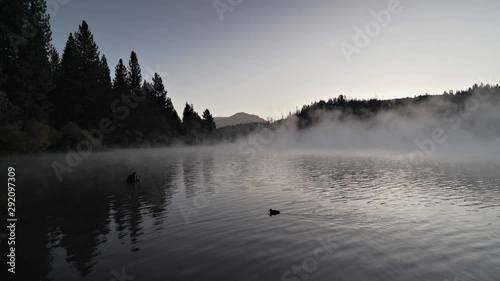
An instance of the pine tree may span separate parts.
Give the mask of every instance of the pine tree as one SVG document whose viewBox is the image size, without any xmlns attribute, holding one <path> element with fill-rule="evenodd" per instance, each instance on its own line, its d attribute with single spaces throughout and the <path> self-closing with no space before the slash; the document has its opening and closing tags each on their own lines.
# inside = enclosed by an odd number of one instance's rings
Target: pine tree
<svg viewBox="0 0 500 281">
<path fill-rule="evenodd" d="M 127 69 L 124 64 L 122 59 L 120 59 L 116 67 L 115 68 L 115 77 L 113 81 L 113 89 L 115 97 L 119 97 L 123 94 L 127 94 L 129 93 L 128 80 L 128 74 Z"/>
<path fill-rule="evenodd" d="M 127 81 L 129 89 L 133 91 L 140 89 L 142 80 L 141 70 L 136 53 L 132 50 L 129 62 Z"/>
<path fill-rule="evenodd" d="M 17 34 L 19 41 L 15 41 L 9 40 L 12 45 L 5 50 L 14 52 L 10 54 L 12 70 L 10 84 L 6 90 L 8 96 L 11 101 L 22 109 L 22 129 L 26 128 L 26 124 L 31 120 L 37 120 L 48 121 L 50 110 L 47 97 L 52 87 L 51 78 L 51 73 L 49 61 L 49 52 L 51 48 L 51 35 L 49 17 L 47 10 L 46 2 L 42 0 L 31 0 L 24 2 L 24 6 L 15 6 L 23 9 L 22 18 L 24 19 L 21 26 L 21 34 Z M 28 38 L 19 39 L 20 35 L 25 36 L 29 35 Z"/>
<path fill-rule="evenodd" d="M 106 58 L 103 54 L 100 61 L 100 72 L 99 79 L 101 86 L 107 90 L 108 90 L 112 89 L 112 85 L 111 78 L 110 69 Z"/>
<path fill-rule="evenodd" d="M 90 128 L 97 125 L 98 122 L 101 117 L 100 108 L 97 103 L 102 100 L 103 90 L 99 82 L 101 72 L 101 62 L 99 57 L 99 53 L 97 45 L 94 41 L 92 33 L 90 31 L 88 25 L 84 20 L 75 34 L 76 52 L 79 61 L 80 87 L 76 91 L 80 96 L 83 110 L 79 115 L 75 121 L 84 128 Z"/>
<path fill-rule="evenodd" d="M 100 61 L 98 48 L 89 29 L 89 27 L 86 21 L 82 21 L 82 23 L 79 28 L 75 35 L 76 50 L 80 64 L 79 67 L 83 75 L 82 79 L 86 87 L 89 87 L 98 80 L 99 72 Z"/>
<path fill-rule="evenodd" d="M 80 115 L 83 110 L 79 98 L 80 98 L 76 91 L 80 86 L 79 62 L 76 48 L 76 43 L 73 35 L 71 32 L 67 40 L 60 63 L 60 73 L 56 81 L 56 88 L 55 88 L 52 101 L 54 105 L 54 113 L 52 117 L 53 121 L 55 124 L 56 128 L 60 128 L 66 121 L 75 121 L 78 115 Z"/>
<path fill-rule="evenodd" d="M 175 136 L 181 134 L 182 132 L 182 124 L 181 120 L 176 111 L 170 98 L 168 97 L 167 96 L 165 103 L 165 110 L 166 110 L 165 114 L 167 125 L 169 129 L 169 132 L 171 136 Z"/>
<path fill-rule="evenodd" d="M 216 129 L 216 125 L 213 117 L 208 109 L 206 109 L 203 113 L 203 131 L 206 133 L 213 133 Z"/>
<path fill-rule="evenodd" d="M 147 96 L 154 96 L 153 85 L 145 80 L 144 80 L 141 87 L 141 90 L 145 91 L 146 94 L 147 92 Z"/>
<path fill-rule="evenodd" d="M 186 101 L 185 107 L 183 111 L 183 115 L 182 122 L 184 127 L 186 128 L 190 126 L 192 122 L 193 116 L 192 118 L 193 112 L 193 110 L 191 105 L 189 105 Z"/>
<path fill-rule="evenodd" d="M 141 95 L 142 88 L 141 86 L 142 80 L 141 69 L 137 57 L 136 52 L 132 51 L 130 56 L 129 65 L 127 71 L 127 77 L 128 95 L 133 94 Z M 137 108 L 133 109 L 126 121 L 125 129 L 131 130 L 142 131 L 144 128 L 144 118 L 143 114 L 148 111 L 144 109 L 148 103 L 149 96 L 146 96 L 146 100 L 140 102 Z"/>
<path fill-rule="evenodd" d="M 51 79 L 54 85 L 58 79 L 58 77 L 60 69 L 60 59 L 61 61 L 58 51 L 53 47 L 52 47 L 49 53 L 49 60 L 51 73 L 52 79 Z"/>
<path fill-rule="evenodd" d="M 110 70 L 105 55 L 102 55 L 99 65 L 99 72 L 98 85 L 96 95 L 97 93 L 97 104 L 98 112 L 96 113 L 98 118 L 111 117 L 111 104 L 114 98 L 112 91 L 112 86 L 110 74 Z M 97 120 L 95 125 L 99 125 Z"/>
<path fill-rule="evenodd" d="M 167 92 L 163 83 L 162 78 L 157 74 L 159 73 L 155 73 L 152 80 L 153 82 L 153 90 L 155 97 L 157 97 L 161 103 L 164 103 L 166 99 L 167 95 Z"/>
<path fill-rule="evenodd" d="M 184 133 L 189 136 L 194 136 L 198 133 L 199 133 L 202 126 L 202 121 L 198 114 L 198 113 L 195 112 L 194 107 L 192 104 L 190 106 L 187 102 L 186 104 L 183 113 L 182 126 L 183 124 Z"/>
</svg>

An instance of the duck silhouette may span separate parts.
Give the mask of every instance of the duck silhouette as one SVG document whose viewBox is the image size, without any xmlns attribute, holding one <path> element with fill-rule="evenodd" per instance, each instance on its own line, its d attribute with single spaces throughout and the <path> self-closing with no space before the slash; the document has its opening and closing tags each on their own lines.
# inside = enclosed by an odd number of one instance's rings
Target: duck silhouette
<svg viewBox="0 0 500 281">
<path fill-rule="evenodd" d="M 269 212 L 269 216 L 275 216 L 280 214 L 280 212 L 281 211 L 277 210 L 270 209 Z"/>
</svg>

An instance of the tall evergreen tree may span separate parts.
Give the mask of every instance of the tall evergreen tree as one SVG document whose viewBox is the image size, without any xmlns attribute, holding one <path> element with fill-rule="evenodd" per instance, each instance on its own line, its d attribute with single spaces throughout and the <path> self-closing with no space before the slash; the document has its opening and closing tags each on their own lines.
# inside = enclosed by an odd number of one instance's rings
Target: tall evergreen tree
<svg viewBox="0 0 500 281">
<path fill-rule="evenodd" d="M 141 84 L 142 80 L 141 70 L 136 53 L 132 50 L 130 57 L 129 63 L 127 80 L 128 84 L 130 90 L 135 90 L 140 89 Z"/>
<path fill-rule="evenodd" d="M 199 115 L 195 112 L 194 107 L 192 104 L 190 106 L 187 102 L 186 104 L 183 113 L 183 117 L 182 121 L 184 132 L 185 134 L 189 136 L 193 136 L 200 132 L 200 130 L 202 126 L 202 121 Z"/>
<path fill-rule="evenodd" d="M 213 133 L 216 129 L 216 125 L 213 117 L 208 109 L 206 109 L 203 113 L 203 131 L 206 133 Z"/>
<path fill-rule="evenodd" d="M 153 101 L 155 96 L 153 86 L 151 83 L 147 82 L 147 80 L 144 80 L 141 87 L 142 92 L 146 95 L 148 101 Z"/>
<path fill-rule="evenodd" d="M 76 121 L 81 126 L 85 128 L 90 128 L 97 125 L 98 121 L 101 117 L 100 107 L 96 104 L 102 100 L 103 90 L 99 82 L 101 73 L 101 61 L 100 61 L 98 48 L 95 42 L 92 34 L 87 23 L 84 20 L 75 34 L 76 52 L 79 62 L 80 86 L 77 92 L 80 96 L 83 110 Z"/>
<path fill-rule="evenodd" d="M 61 60 L 58 52 L 53 46 L 50 50 L 49 55 L 49 59 L 51 72 L 52 80 L 53 84 L 55 84 L 58 79 L 58 77 L 60 69 L 60 60 Z"/>
<path fill-rule="evenodd" d="M 167 125 L 169 128 L 169 132 L 171 136 L 175 136 L 182 133 L 182 122 L 176 110 L 175 109 L 171 100 L 168 96 L 165 102 L 165 107 L 166 113 L 165 111 Z"/>
<path fill-rule="evenodd" d="M 107 62 L 105 55 L 102 55 L 99 65 L 99 72 L 98 85 L 96 93 L 98 95 L 97 100 L 97 107 L 98 111 L 96 117 L 100 118 L 107 117 L 111 117 L 111 104 L 114 98 L 112 91 L 112 84 L 110 74 L 110 69 Z M 97 121 L 94 125 L 98 125 Z"/>
<path fill-rule="evenodd" d="M 93 36 L 86 21 L 82 21 L 77 32 L 75 34 L 76 51 L 77 53 L 80 65 L 79 66 L 84 77 L 82 77 L 83 81 L 87 84 L 91 84 L 96 81 L 99 74 L 99 69 L 100 61 L 98 47 L 94 40 Z"/>
<path fill-rule="evenodd" d="M 80 97 L 77 91 L 80 87 L 81 82 L 80 81 L 79 60 L 77 50 L 76 42 L 72 33 L 69 34 L 60 63 L 60 73 L 56 82 L 56 88 L 52 100 L 54 107 L 53 121 L 57 128 L 62 127 L 66 121 L 76 121 L 77 118 L 84 110 L 80 101 Z"/>
<path fill-rule="evenodd" d="M 102 87 L 106 89 L 107 90 L 111 90 L 112 88 L 111 75 L 109 66 L 105 55 L 102 55 L 100 62 L 100 66 L 99 81 Z"/>
<path fill-rule="evenodd" d="M 142 80 L 141 70 L 136 53 L 132 51 L 130 56 L 129 65 L 127 71 L 127 77 L 128 95 L 133 94 L 142 95 L 138 92 L 144 91 L 141 86 Z M 132 109 L 129 116 L 125 122 L 126 123 L 125 127 L 130 130 L 142 131 L 144 123 L 144 114 L 147 114 L 147 111 L 145 107 L 149 104 L 149 95 L 146 95 L 146 100 L 141 101 L 135 109 Z M 146 84 L 145 89 L 149 88 Z"/>
<path fill-rule="evenodd" d="M 159 73 L 155 73 L 152 80 L 153 82 L 153 92 L 156 98 L 157 97 L 161 103 L 164 103 L 166 99 L 167 95 L 167 92 L 163 83 L 162 78 L 157 74 Z"/>
<path fill-rule="evenodd" d="M 113 90 L 116 97 L 118 97 L 129 92 L 128 81 L 128 74 L 127 69 L 124 64 L 122 59 L 120 59 L 116 67 L 115 68 L 115 76 L 113 82 Z"/>
<path fill-rule="evenodd" d="M 20 12 L 15 16 L 20 16 L 23 20 L 20 28 L 14 25 L 19 24 L 19 21 L 13 22 L 11 27 L 21 34 L 14 34 L 12 31 L 7 34 L 11 46 L 4 49 L 11 67 L 6 76 L 10 82 L 6 86 L 6 92 L 10 101 L 11 101 L 22 109 L 22 114 L 21 118 L 23 130 L 31 119 L 47 121 L 49 116 L 49 106 L 47 98 L 52 86 L 49 59 L 49 52 L 51 48 L 51 33 L 49 20 L 50 18 L 47 12 L 46 2 L 42 0 L 31 0 L 23 2 L 22 7 L 14 4 L 15 11 Z"/>
</svg>

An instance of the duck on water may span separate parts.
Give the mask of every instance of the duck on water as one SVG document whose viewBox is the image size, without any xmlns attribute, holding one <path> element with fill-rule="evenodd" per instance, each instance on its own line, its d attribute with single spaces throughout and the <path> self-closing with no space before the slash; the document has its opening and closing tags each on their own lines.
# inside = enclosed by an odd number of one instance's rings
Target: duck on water
<svg viewBox="0 0 500 281">
<path fill-rule="evenodd" d="M 280 214 L 280 212 L 281 211 L 277 210 L 270 209 L 268 214 L 270 215 L 268 216 L 275 216 Z"/>
</svg>

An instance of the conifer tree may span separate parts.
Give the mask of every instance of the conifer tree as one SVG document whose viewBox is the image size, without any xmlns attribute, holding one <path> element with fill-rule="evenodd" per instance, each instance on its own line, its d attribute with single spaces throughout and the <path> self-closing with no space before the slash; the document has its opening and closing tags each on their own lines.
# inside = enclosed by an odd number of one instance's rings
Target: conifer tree
<svg viewBox="0 0 500 281">
<path fill-rule="evenodd" d="M 153 82 L 153 90 L 155 97 L 157 97 L 161 103 L 164 103 L 166 99 L 167 93 L 167 92 L 163 83 L 162 78 L 157 74 L 159 73 L 155 73 L 152 80 Z"/>
<path fill-rule="evenodd" d="M 95 113 L 97 118 L 111 117 L 111 104 L 114 98 L 112 91 L 112 86 L 110 74 L 110 70 L 105 55 L 102 55 L 99 65 L 99 71 L 98 86 L 96 92 L 97 96 L 96 101 L 97 99 L 97 106 L 98 112 Z M 99 121 L 96 120 L 94 125 L 98 125 Z"/>
<path fill-rule="evenodd" d="M 208 109 L 206 109 L 203 113 L 203 131 L 206 133 L 213 133 L 216 129 L 216 125 L 213 117 Z"/>
<path fill-rule="evenodd" d="M 129 65 L 127 71 L 127 77 L 128 95 L 141 95 L 142 88 L 141 85 L 143 81 L 142 80 L 141 70 L 136 53 L 132 51 L 130 56 Z M 144 118 L 143 114 L 146 112 L 145 107 L 148 103 L 149 95 L 146 95 L 146 100 L 141 101 L 135 109 L 132 109 L 130 114 L 126 121 L 125 127 L 130 130 L 142 131 L 144 122 L 143 123 Z M 149 87 L 146 84 L 145 89 Z"/>
<path fill-rule="evenodd" d="M 122 59 L 121 58 L 115 68 L 115 76 L 113 82 L 113 89 L 115 97 L 118 97 L 129 92 L 128 81 L 128 74 L 127 69 L 124 64 Z"/>
<path fill-rule="evenodd" d="M 99 82 L 101 72 L 101 62 L 99 57 L 99 53 L 97 45 L 94 40 L 87 23 L 84 20 L 75 34 L 76 52 L 78 58 L 80 79 L 80 86 L 77 92 L 80 97 L 80 101 L 83 109 L 75 121 L 84 128 L 90 128 L 97 125 L 98 121 L 100 118 L 100 106 L 98 106 L 98 102 L 102 100 L 103 90 Z"/>
<path fill-rule="evenodd" d="M 47 98 L 52 86 L 51 79 L 51 73 L 49 61 L 49 52 L 51 48 L 51 33 L 49 19 L 46 2 L 42 0 L 32 0 L 24 2 L 23 7 L 23 22 L 20 30 L 22 36 L 29 35 L 29 38 L 20 39 L 14 45 L 14 56 L 12 62 L 15 66 L 14 76 L 11 84 L 12 88 L 8 89 L 7 93 L 10 100 L 22 109 L 22 128 L 24 129 L 29 121 L 33 119 L 35 120 L 48 121 L 49 113 L 49 106 Z"/>
<path fill-rule="evenodd" d="M 52 117 L 57 129 L 63 126 L 66 121 L 76 121 L 77 116 L 83 111 L 78 95 L 76 91 L 80 86 L 80 81 L 79 62 L 76 48 L 77 48 L 73 34 L 71 32 L 67 40 L 60 63 L 60 74 L 56 81 L 56 86 L 52 101 L 54 105 L 54 113 Z"/>
<path fill-rule="evenodd" d="M 175 109 L 171 100 L 168 96 L 165 102 L 165 107 L 166 113 L 165 111 L 167 125 L 169 128 L 169 132 L 171 136 L 175 136 L 182 133 L 182 122 L 176 110 Z"/>
<path fill-rule="evenodd" d="M 105 55 L 102 55 L 100 62 L 100 71 L 99 80 L 101 85 L 104 89 L 108 90 L 112 89 L 112 85 L 111 78 L 110 69 Z"/>
<path fill-rule="evenodd" d="M 49 58 L 51 74 L 53 84 L 55 84 L 58 79 L 58 77 L 60 69 L 60 60 L 61 60 L 58 52 L 53 46 L 50 50 L 49 54 Z"/>
<path fill-rule="evenodd" d="M 202 126 L 202 121 L 199 115 L 195 112 L 194 107 L 192 104 L 190 106 L 187 102 L 186 104 L 183 113 L 183 117 L 182 121 L 184 132 L 185 134 L 189 136 L 193 136 L 200 132 L 200 130 Z"/>
<path fill-rule="evenodd" d="M 99 74 L 99 69 L 100 61 L 98 47 L 94 40 L 93 36 L 86 21 L 82 21 L 77 32 L 75 34 L 76 52 L 80 63 L 79 67 L 83 75 L 82 79 L 88 88 L 93 82 L 97 81 Z"/>
<path fill-rule="evenodd" d="M 142 80 L 141 70 L 136 53 L 132 50 L 129 62 L 127 81 L 130 90 L 135 90 L 140 89 L 141 84 Z"/>
</svg>

